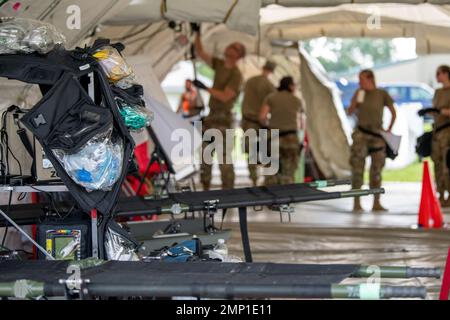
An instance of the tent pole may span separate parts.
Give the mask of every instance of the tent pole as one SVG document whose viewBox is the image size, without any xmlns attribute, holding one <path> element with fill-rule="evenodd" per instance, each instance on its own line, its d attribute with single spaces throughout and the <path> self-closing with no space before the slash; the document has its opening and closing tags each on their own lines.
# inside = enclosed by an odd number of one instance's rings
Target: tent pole
<svg viewBox="0 0 450 320">
<path fill-rule="evenodd" d="M 11 224 L 23 235 L 31 242 L 35 245 L 37 249 L 43 253 L 49 260 L 55 260 L 53 256 L 52 256 L 31 237 L 18 225 L 5 213 L 0 209 L 0 215 L 1 215 Z"/>
</svg>

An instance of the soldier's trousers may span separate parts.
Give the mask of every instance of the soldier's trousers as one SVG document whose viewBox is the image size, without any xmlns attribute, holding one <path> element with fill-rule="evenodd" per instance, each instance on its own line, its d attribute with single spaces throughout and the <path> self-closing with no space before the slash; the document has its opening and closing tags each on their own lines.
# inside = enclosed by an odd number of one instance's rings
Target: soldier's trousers
<svg viewBox="0 0 450 320">
<path fill-rule="evenodd" d="M 295 134 L 291 134 L 279 137 L 279 159 L 275 159 L 279 161 L 279 169 L 277 174 L 265 177 L 265 185 L 267 186 L 281 184 L 291 184 L 295 182 L 295 174 L 297 170 L 299 161 L 300 151 L 300 144 L 298 136 Z"/>
<path fill-rule="evenodd" d="M 234 141 L 230 141 L 227 146 L 226 141 L 226 129 L 230 128 L 227 126 L 213 126 L 203 125 L 203 132 L 209 129 L 215 129 L 219 131 L 222 135 L 223 139 L 222 148 L 221 156 L 218 155 L 219 164 L 219 168 L 221 173 L 222 189 L 232 189 L 234 185 L 235 176 L 233 164 L 231 163 Z M 218 141 L 211 142 L 203 142 L 202 158 L 200 170 L 200 179 L 204 190 L 209 190 L 210 188 L 212 176 L 212 164 L 203 157 L 203 154 L 208 146 L 211 144 L 217 147 Z M 228 164 L 227 161 L 227 156 L 228 158 Z M 214 150 L 214 155 L 216 152 Z"/>
<path fill-rule="evenodd" d="M 364 133 L 357 129 L 356 128 L 352 135 L 353 141 L 351 148 L 351 156 L 350 161 L 352 172 L 352 188 L 358 189 L 362 187 L 365 167 L 365 159 L 369 154 L 371 157 L 371 161 L 369 183 L 370 188 L 380 188 L 382 180 L 381 173 L 385 164 L 386 154 L 386 146 L 385 141 L 381 138 Z"/>
<path fill-rule="evenodd" d="M 247 162 L 250 178 L 255 186 L 258 179 L 258 174 L 257 172 L 258 164 L 253 161 L 258 159 L 250 159 L 249 153 L 252 147 L 255 153 L 257 152 L 259 135 L 259 130 L 261 129 L 261 125 L 255 121 L 250 121 L 243 119 L 241 123 L 242 128 L 244 133 L 244 153 L 248 155 L 248 160 Z M 255 136 L 252 132 L 248 132 L 253 129 L 256 134 Z"/>
<path fill-rule="evenodd" d="M 442 198 L 447 190 L 450 194 L 450 179 L 449 170 L 447 166 L 447 153 L 450 148 L 450 129 L 445 129 L 433 134 L 432 143 L 432 150 L 431 157 L 434 163 L 434 170 L 437 190 Z"/>
</svg>

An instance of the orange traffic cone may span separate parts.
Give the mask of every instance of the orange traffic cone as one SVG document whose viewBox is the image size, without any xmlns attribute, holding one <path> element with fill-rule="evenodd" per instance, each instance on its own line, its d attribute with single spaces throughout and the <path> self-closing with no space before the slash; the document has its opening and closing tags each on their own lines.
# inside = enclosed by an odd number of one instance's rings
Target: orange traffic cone
<svg viewBox="0 0 450 320">
<path fill-rule="evenodd" d="M 420 205 L 419 210 L 418 223 L 419 227 L 428 228 L 430 227 L 430 220 L 434 221 L 433 222 L 433 228 L 441 228 L 443 225 L 443 218 L 439 201 L 437 198 L 431 178 L 429 170 L 428 161 L 424 161 L 423 171 L 422 188 Z"/>
</svg>

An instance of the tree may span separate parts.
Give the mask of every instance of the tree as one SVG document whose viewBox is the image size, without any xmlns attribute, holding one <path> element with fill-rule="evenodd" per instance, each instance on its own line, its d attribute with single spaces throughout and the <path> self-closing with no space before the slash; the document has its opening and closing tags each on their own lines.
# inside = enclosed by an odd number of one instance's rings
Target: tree
<svg viewBox="0 0 450 320">
<path fill-rule="evenodd" d="M 358 38 L 353 39 L 331 38 L 327 38 L 325 41 L 317 39 L 302 42 L 303 48 L 317 58 L 328 72 L 345 72 L 353 68 L 357 68 L 371 67 L 375 64 L 393 62 L 394 46 L 391 40 L 385 39 L 380 39 Z M 319 51 L 316 46 L 320 47 Z"/>
</svg>

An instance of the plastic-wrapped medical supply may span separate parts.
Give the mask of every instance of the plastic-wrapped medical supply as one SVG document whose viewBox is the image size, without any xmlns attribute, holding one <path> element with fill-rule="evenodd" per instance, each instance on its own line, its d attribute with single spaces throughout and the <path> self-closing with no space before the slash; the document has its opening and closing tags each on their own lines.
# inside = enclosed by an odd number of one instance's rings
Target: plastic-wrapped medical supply
<svg viewBox="0 0 450 320">
<path fill-rule="evenodd" d="M 133 244 L 127 239 L 111 228 L 107 228 L 107 231 L 105 237 L 105 249 L 108 260 L 121 261 L 139 261 L 139 257 L 135 251 Z"/>
<path fill-rule="evenodd" d="M 55 48 L 58 44 L 65 45 L 65 38 L 53 25 L 35 20 L 19 18 L 15 18 L 0 23 L 0 54 L 5 54 L 28 53 L 37 52 L 42 54 L 46 54 Z"/>
<path fill-rule="evenodd" d="M 150 125 L 154 117 L 152 112 L 144 107 L 135 104 L 129 103 L 121 98 L 116 97 L 116 101 L 125 124 L 131 131 L 138 131 Z"/>
<path fill-rule="evenodd" d="M 124 90 L 128 89 L 137 84 L 136 79 L 134 73 L 131 74 L 131 75 L 120 80 L 113 84 L 116 86 Z"/>
<path fill-rule="evenodd" d="M 127 63 L 118 51 L 118 50 L 111 46 L 105 46 L 92 55 L 100 64 L 110 81 L 114 83 L 120 80 L 129 76 L 133 73 L 132 69 Z"/>
<path fill-rule="evenodd" d="M 78 184 L 82 186 L 88 191 L 100 190 L 109 191 L 119 178 L 122 170 L 123 154 L 124 153 L 122 140 L 120 138 L 112 139 L 112 129 L 104 133 L 95 136 L 89 140 L 81 149 L 74 153 L 70 153 L 60 149 L 52 150 L 70 177 Z"/>
</svg>

